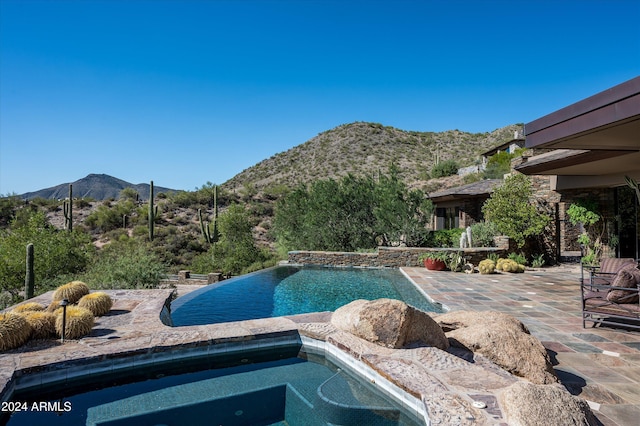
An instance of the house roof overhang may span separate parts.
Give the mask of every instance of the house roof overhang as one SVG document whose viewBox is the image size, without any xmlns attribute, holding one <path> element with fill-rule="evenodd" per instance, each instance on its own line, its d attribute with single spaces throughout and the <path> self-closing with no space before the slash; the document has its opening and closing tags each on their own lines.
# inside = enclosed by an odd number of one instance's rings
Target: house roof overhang
<svg viewBox="0 0 640 426">
<path fill-rule="evenodd" d="M 607 150 L 640 150 L 640 76 L 542 117 L 525 125 L 526 143 L 526 148 L 551 148 Z"/>
<path fill-rule="evenodd" d="M 525 125 L 526 147 L 540 149 L 555 149 L 561 151 L 531 158 L 526 162 L 516 167 L 518 171 L 528 174 L 570 175 L 575 176 L 598 176 L 637 171 L 640 167 L 640 76 L 535 120 Z"/>
<path fill-rule="evenodd" d="M 436 192 L 430 194 L 429 197 L 434 203 L 440 203 L 449 201 L 487 197 L 491 194 L 496 187 L 500 185 L 503 181 L 499 179 L 490 179 L 476 182 Z"/>
</svg>

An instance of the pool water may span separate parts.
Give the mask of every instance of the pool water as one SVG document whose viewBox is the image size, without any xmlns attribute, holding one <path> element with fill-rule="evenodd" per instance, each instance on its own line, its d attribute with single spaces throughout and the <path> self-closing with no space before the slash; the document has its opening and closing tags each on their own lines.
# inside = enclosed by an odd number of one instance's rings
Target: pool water
<svg viewBox="0 0 640 426">
<path fill-rule="evenodd" d="M 301 314 L 315 312 L 332 311 L 357 299 L 374 300 L 380 298 L 387 298 L 401 300 L 419 309 L 430 312 L 441 312 L 438 306 L 431 304 L 400 271 L 392 269 L 305 267 L 287 265 L 267 269 L 219 283 L 207 286 L 177 299 L 171 305 L 171 321 L 173 326 L 199 325 Z"/>
<path fill-rule="evenodd" d="M 251 354 L 243 353 L 232 366 L 170 376 L 171 368 L 154 368 L 148 371 L 146 380 L 130 383 L 115 383 L 101 389 L 100 380 L 85 380 L 84 386 L 72 386 L 53 392 L 41 389 L 14 396 L 13 401 L 51 401 L 72 408 L 65 412 L 25 412 L 12 415 L 7 425 L 76 425 L 99 426 L 147 425 L 303 425 L 314 426 L 337 425 L 417 425 L 423 423 L 369 384 L 320 356 L 301 352 L 292 357 L 290 351 L 278 351 L 278 356 L 286 358 L 272 359 L 275 354 L 257 353 L 258 363 Z"/>
</svg>

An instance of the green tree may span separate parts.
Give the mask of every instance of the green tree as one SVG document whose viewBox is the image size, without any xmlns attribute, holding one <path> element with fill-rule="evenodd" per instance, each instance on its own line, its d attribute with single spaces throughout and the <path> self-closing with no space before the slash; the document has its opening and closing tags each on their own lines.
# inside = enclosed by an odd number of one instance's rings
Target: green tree
<svg viewBox="0 0 640 426">
<path fill-rule="evenodd" d="M 372 178 L 357 178 L 348 174 L 340 182 L 332 179 L 314 181 L 308 190 L 301 186 L 281 199 L 276 206 L 274 226 L 279 243 L 287 249 L 331 250 L 336 251 L 352 251 L 362 248 L 370 248 L 375 246 L 375 216 L 373 215 L 374 183 Z"/>
<path fill-rule="evenodd" d="M 434 208 L 431 200 L 427 198 L 421 190 L 409 190 L 405 184 L 399 179 L 397 166 L 390 166 L 389 175 L 381 175 L 375 187 L 375 204 L 373 211 L 376 221 L 375 228 L 381 245 L 390 245 L 402 242 L 409 246 L 421 246 L 427 241 L 429 234 L 427 228 Z"/>
<path fill-rule="evenodd" d="M 281 256 L 284 256 L 289 249 L 300 249 L 310 247 L 310 242 L 307 237 L 308 232 L 307 230 L 306 215 L 310 194 L 305 185 L 301 185 L 277 201 L 273 223 L 276 236 L 277 246 Z"/>
<path fill-rule="evenodd" d="M 371 178 L 359 178 L 349 175 L 338 181 L 330 179 L 313 182 L 308 189 L 302 185 L 278 201 L 275 212 L 274 229 L 279 247 L 283 251 L 292 249 L 311 250 L 353 251 L 373 248 L 380 244 L 388 245 L 403 242 L 412 245 L 420 245 L 426 240 L 428 233 L 426 229 L 433 207 L 422 191 L 416 190 L 409 190 L 399 178 L 397 168 L 392 166 L 388 176 L 382 174 L 377 181 Z"/>
<path fill-rule="evenodd" d="M 34 244 L 34 250 L 35 294 L 40 294 L 52 288 L 67 276 L 81 273 L 88 264 L 94 251 L 90 238 L 87 234 L 79 230 L 64 232 L 56 229 L 49 224 L 44 213 L 40 211 L 34 212 L 24 209 L 22 220 L 14 219 L 8 229 L 0 231 L 0 291 L 4 294 L 3 303 L 16 303 L 19 299 L 19 292 L 24 289 L 25 273 L 26 246 L 29 242 Z"/>
<path fill-rule="evenodd" d="M 488 200 L 484 204 L 482 209 L 486 220 L 493 223 L 501 233 L 513 239 L 519 247 L 523 247 L 527 238 L 541 234 L 551 219 L 548 215 L 541 213 L 531 201 L 533 193 L 530 180 L 527 176 L 520 174 L 515 174 L 508 177 L 500 187 L 496 188 Z"/>
</svg>

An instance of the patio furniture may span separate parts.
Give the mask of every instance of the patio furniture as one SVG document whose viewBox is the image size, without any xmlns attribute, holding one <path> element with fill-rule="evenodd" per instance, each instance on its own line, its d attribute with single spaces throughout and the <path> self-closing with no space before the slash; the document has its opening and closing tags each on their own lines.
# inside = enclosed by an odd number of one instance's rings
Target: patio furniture
<svg viewBox="0 0 640 426">
<path fill-rule="evenodd" d="M 640 330 L 640 307 L 639 303 L 640 295 L 640 271 L 637 260 L 625 258 L 602 259 L 600 266 L 589 268 L 589 280 L 581 284 L 583 327 L 586 327 L 586 322 L 592 322 L 593 326 L 601 324 L 620 326 Z"/>
</svg>

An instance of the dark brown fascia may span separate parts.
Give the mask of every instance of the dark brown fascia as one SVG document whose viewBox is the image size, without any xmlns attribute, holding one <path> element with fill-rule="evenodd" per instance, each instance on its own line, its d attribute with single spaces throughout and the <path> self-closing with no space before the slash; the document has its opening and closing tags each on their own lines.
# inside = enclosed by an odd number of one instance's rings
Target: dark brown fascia
<svg viewBox="0 0 640 426">
<path fill-rule="evenodd" d="M 526 143 L 526 148 L 563 148 L 561 142 L 590 132 L 620 125 L 640 119 L 640 76 L 628 81 L 535 120 L 525 125 Z M 602 149 L 607 149 L 607 145 L 603 145 Z"/>
<path fill-rule="evenodd" d="M 527 175 L 534 175 L 538 174 L 543 175 L 548 171 L 577 165 L 619 156 L 628 154 L 630 151 L 614 150 L 609 151 L 601 150 L 585 151 L 577 151 L 577 154 L 558 159 L 550 159 L 549 161 L 539 162 L 535 162 L 534 157 L 530 157 L 531 163 L 526 162 L 514 167 L 515 170 Z"/>
</svg>

